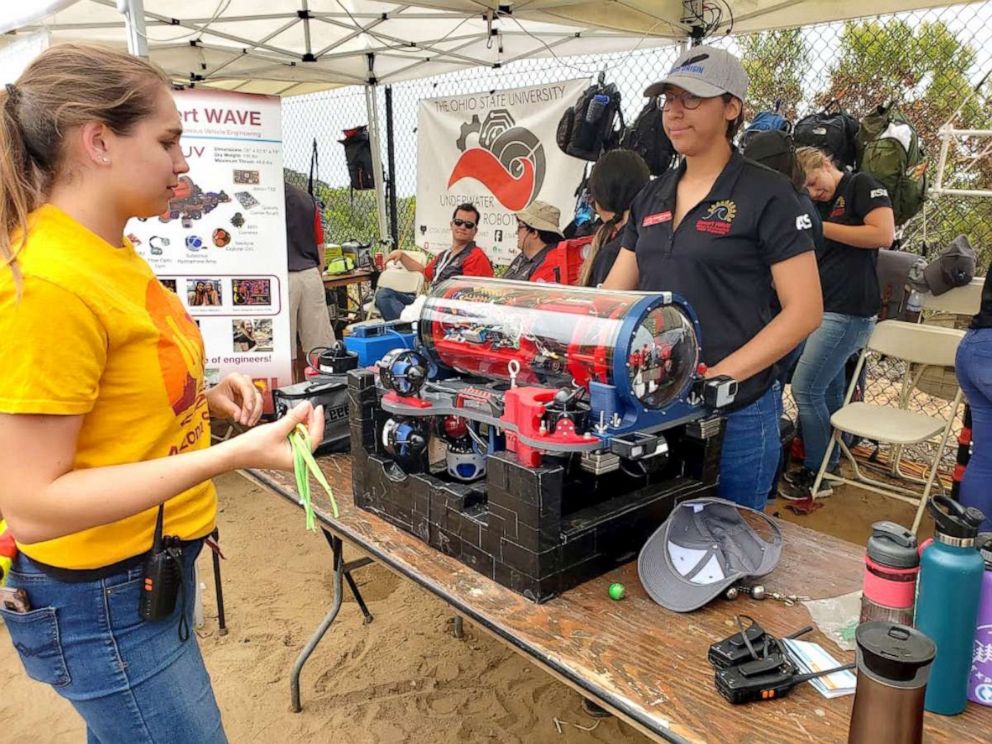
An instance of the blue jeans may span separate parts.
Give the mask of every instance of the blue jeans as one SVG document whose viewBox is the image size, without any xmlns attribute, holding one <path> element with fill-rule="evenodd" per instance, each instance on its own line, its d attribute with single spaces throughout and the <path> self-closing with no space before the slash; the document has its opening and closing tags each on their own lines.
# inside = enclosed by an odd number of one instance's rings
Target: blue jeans
<svg viewBox="0 0 992 744">
<path fill-rule="evenodd" d="M 24 614 L 0 609 L 0 613 L 29 677 L 51 686 L 71 703 L 85 720 L 88 744 L 225 744 L 226 740 L 219 712 L 194 633 L 184 643 L 179 640 L 178 629 L 182 608 L 181 596 L 171 617 L 161 621 L 145 621 L 139 616 L 138 607 L 143 570 L 140 566 L 104 579 L 82 582 L 63 582 L 46 575 L 37 564 L 21 552 L 9 575 L 8 585 L 25 589 L 32 609 Z M 198 541 L 184 547 L 184 564 L 187 623 L 192 626 L 195 559 L 203 544 Z"/>
<path fill-rule="evenodd" d="M 404 293 L 388 287 L 377 288 L 375 295 L 375 303 L 381 314 L 384 320 L 390 321 L 399 319 L 403 309 L 407 306 L 413 303 L 416 297 L 415 293 Z"/>
<path fill-rule="evenodd" d="M 824 313 L 821 326 L 808 337 L 792 379 L 792 392 L 798 408 L 805 451 L 805 468 L 818 471 L 830 440 L 831 432 L 830 418 L 843 404 L 845 393 L 845 366 L 848 358 L 867 344 L 875 324 L 875 317 L 863 317 L 833 313 Z M 835 448 L 828 466 L 831 470 L 838 465 L 840 454 L 839 448 Z"/>
<path fill-rule="evenodd" d="M 978 507 L 986 516 L 981 531 L 992 531 L 992 328 L 968 330 L 956 353 L 955 369 L 959 383 L 971 409 L 972 425 L 972 454 L 961 483 L 960 498 L 962 505 Z"/>
<path fill-rule="evenodd" d="M 782 410 L 781 395 L 777 381 L 763 396 L 744 408 L 727 415 L 720 465 L 718 497 L 758 510 L 764 509 L 778 465 L 781 449 L 778 421 Z"/>
</svg>

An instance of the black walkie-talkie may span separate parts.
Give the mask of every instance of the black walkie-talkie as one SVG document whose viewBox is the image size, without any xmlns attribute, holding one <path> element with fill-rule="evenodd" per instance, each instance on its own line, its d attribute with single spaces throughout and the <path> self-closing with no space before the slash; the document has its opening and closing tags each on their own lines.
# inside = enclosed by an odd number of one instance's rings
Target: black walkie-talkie
<svg viewBox="0 0 992 744">
<path fill-rule="evenodd" d="M 171 616 L 174 610 L 181 581 L 181 568 L 178 562 L 181 558 L 181 549 L 179 539 L 169 536 L 163 536 L 164 507 L 159 505 L 152 549 L 145 563 L 141 595 L 139 602 L 139 615 L 146 620 L 161 620 Z"/>
</svg>

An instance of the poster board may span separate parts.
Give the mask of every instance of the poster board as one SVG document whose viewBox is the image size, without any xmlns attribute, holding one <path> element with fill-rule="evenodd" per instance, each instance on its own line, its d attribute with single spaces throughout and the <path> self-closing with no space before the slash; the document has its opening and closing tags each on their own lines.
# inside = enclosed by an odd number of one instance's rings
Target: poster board
<svg viewBox="0 0 992 744">
<path fill-rule="evenodd" d="M 515 89 L 429 99 L 419 101 L 417 139 L 418 166 L 415 240 L 419 248 L 434 254 L 451 246 L 450 220 L 457 204 L 474 203 L 481 215 L 476 242 L 485 250 L 494 264 L 509 264 L 517 254 L 514 212 L 539 199 L 561 209 L 561 229 L 571 221 L 576 201 L 575 191 L 583 176 L 586 162 L 564 154 L 556 144 L 557 125 L 565 111 L 589 84 L 584 78 Z"/>
<path fill-rule="evenodd" d="M 291 383 L 291 356 L 282 147 L 281 104 L 278 97 L 199 89 L 174 92 L 184 129 L 181 146 L 189 167 L 166 211 L 157 217 L 131 220 L 125 230 L 164 285 L 178 295 L 201 330 L 205 345 L 207 385 L 214 384 L 232 371 L 248 374 L 266 397 L 267 410 L 271 410 L 271 389 Z"/>
</svg>

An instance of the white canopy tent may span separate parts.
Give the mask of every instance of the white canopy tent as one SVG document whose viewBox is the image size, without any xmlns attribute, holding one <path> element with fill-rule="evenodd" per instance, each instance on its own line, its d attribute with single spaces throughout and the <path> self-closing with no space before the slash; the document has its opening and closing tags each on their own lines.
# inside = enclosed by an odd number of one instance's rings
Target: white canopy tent
<svg viewBox="0 0 992 744">
<path fill-rule="evenodd" d="M 52 44 L 77 39 L 127 46 L 134 53 L 149 56 L 179 83 L 285 96 L 308 93 L 343 85 L 365 84 L 376 174 L 380 173 L 378 115 L 372 86 L 478 67 L 499 67 L 524 58 L 610 53 L 686 41 L 707 34 L 783 28 L 947 4 L 928 0 L 805 0 L 437 0 L 386 2 L 377 0 L 39 0 L 20 7 L 9 1 L 0 12 L 0 32 L 8 44 L 28 34 L 44 33 Z M 381 234 L 386 235 L 384 189 L 377 183 Z"/>
<path fill-rule="evenodd" d="M 130 36 L 133 49 L 146 53 L 180 82 L 289 96 L 341 85 L 396 82 L 481 66 L 501 66 L 523 58 L 608 53 L 687 40 L 695 33 L 749 32 L 943 5 L 932 0 L 878 0 L 870 5 L 858 0 L 731 0 L 727 2 L 692 0 L 412 0 L 400 3 L 375 0 L 40 0 L 27 9 L 0 9 L 0 32 L 20 34 L 46 30 L 54 43 L 73 38 L 124 44 Z"/>
</svg>

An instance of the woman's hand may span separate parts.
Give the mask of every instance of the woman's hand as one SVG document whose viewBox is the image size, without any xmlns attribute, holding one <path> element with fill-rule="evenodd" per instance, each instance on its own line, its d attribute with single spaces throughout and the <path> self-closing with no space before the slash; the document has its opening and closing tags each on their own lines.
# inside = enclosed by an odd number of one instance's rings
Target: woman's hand
<svg viewBox="0 0 992 744">
<path fill-rule="evenodd" d="M 294 469 L 294 457 L 288 437 L 297 424 L 303 423 L 308 429 L 312 451 L 320 444 L 323 438 L 324 424 L 323 406 L 313 407 L 310 402 L 305 401 L 293 408 L 282 418 L 272 423 L 256 427 L 229 440 L 229 444 L 235 449 L 234 458 L 234 468 L 249 468 L 275 469 L 291 471 Z"/>
<path fill-rule="evenodd" d="M 214 417 L 227 419 L 244 426 L 252 426 L 258 422 L 263 410 L 263 398 L 257 387 L 253 384 L 251 378 L 241 373 L 233 373 L 224 378 L 219 384 L 206 392 L 206 397 L 210 414 Z"/>
</svg>

